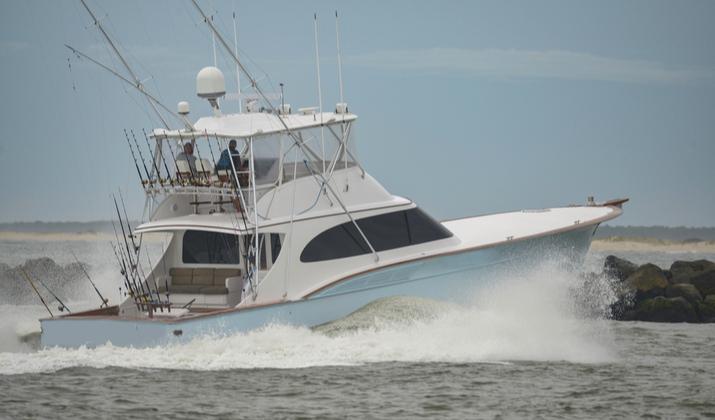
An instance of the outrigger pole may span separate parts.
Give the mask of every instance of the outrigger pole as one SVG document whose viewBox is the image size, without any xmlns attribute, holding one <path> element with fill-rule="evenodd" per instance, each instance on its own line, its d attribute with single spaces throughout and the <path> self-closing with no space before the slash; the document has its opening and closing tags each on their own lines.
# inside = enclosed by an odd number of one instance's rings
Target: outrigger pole
<svg viewBox="0 0 715 420">
<path fill-rule="evenodd" d="M 97 27 L 110 46 L 134 81 L 133 85 L 141 92 L 148 96 L 141 81 L 133 71 L 127 62 L 117 48 L 97 18 L 84 0 L 79 0 L 91 17 Z M 154 102 L 158 103 L 158 101 L 149 100 L 148 102 L 157 116 L 166 128 L 170 128 L 168 124 L 157 108 Z"/>
<path fill-rule="evenodd" d="M 93 287 L 95 291 L 98 295 L 102 302 L 102 303 L 99 308 L 104 307 L 108 307 L 108 299 L 104 298 L 91 278 L 81 262 L 80 262 L 76 256 L 73 251 L 70 250 L 70 252 L 73 257 L 90 283 Z"/>
<path fill-rule="evenodd" d="M 31 286 L 52 318 L 55 318 L 45 301 L 32 281 L 27 273 L 24 269 L 25 268 L 20 267 L 20 270 L 26 280 Z"/>
<path fill-rule="evenodd" d="M 204 19 L 223 47 L 229 54 L 249 80 L 251 85 L 262 99 L 266 102 L 272 113 L 276 116 L 288 135 L 292 138 L 294 142 L 305 156 L 310 158 L 311 154 L 306 150 L 307 148 L 302 141 L 288 126 L 280 114 L 269 100 L 256 81 L 240 61 L 198 4 L 196 0 L 191 0 L 194 6 Z M 374 255 L 376 262 L 380 260 L 376 251 L 343 202 L 333 188 L 326 180 L 322 173 L 318 173 L 317 175 L 340 205 L 343 211 L 355 227 Z"/>
</svg>

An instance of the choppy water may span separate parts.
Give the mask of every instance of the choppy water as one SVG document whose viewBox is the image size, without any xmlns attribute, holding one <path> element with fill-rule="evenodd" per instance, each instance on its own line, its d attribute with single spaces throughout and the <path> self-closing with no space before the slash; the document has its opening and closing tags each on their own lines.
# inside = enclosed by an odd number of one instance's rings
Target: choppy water
<svg viewBox="0 0 715 420">
<path fill-rule="evenodd" d="M 422 299 L 395 298 L 373 304 L 352 315 L 314 330 L 280 325 L 226 337 L 204 337 L 186 344 L 137 350 L 106 345 L 95 349 L 37 349 L 19 338 L 40 328 L 36 318 L 44 315 L 42 306 L 0 305 L 0 417 L 79 418 L 113 417 L 224 418 L 311 418 L 378 417 L 503 418 L 526 417 L 566 418 L 715 417 L 715 325 L 621 323 L 605 320 L 605 309 L 612 298 L 607 281 L 588 284 L 547 265 L 531 272 L 500 280 L 497 286 L 474 298 L 474 306 L 460 307 Z M 17 247 L 0 244 L 4 262 L 13 266 L 30 257 L 49 256 L 61 263 L 70 262 L 65 253 L 69 247 L 81 248 L 82 258 L 90 262 L 101 289 L 111 297 L 118 279 L 107 259 L 112 253 L 93 243 L 25 243 Z M 658 255 L 647 256 L 663 265 L 693 255 Z M 90 291 L 67 304 L 81 307 L 96 304 Z M 602 255 L 591 255 L 588 264 L 594 267 L 602 262 Z"/>
</svg>

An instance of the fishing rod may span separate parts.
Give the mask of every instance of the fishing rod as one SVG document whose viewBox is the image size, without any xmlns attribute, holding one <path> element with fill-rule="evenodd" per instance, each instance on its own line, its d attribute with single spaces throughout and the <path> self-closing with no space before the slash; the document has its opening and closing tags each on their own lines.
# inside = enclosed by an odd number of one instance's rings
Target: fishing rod
<svg viewBox="0 0 715 420">
<path fill-rule="evenodd" d="M 80 267 L 82 271 L 92 286 L 102 302 L 100 308 L 104 307 L 108 307 L 108 299 L 104 298 L 93 281 L 84 267 L 84 266 L 78 259 L 71 249 L 70 252 L 76 262 Z"/>
<path fill-rule="evenodd" d="M 145 181 L 142 175 L 137 162 L 136 156 L 129 140 L 128 135 L 126 129 L 124 129 L 125 139 L 126 139 L 133 158 L 138 175 L 143 186 L 146 186 L 149 182 L 149 178 Z"/>
<path fill-rule="evenodd" d="M 135 236 L 132 231 L 127 213 L 126 207 L 125 206 L 125 202 L 123 198 L 123 195 L 120 188 L 119 193 L 122 206 L 124 216 L 129 234 L 128 236 L 131 240 L 133 248 L 135 252 L 135 256 L 138 255 L 141 245 L 137 247 L 135 240 L 134 241 Z M 120 218 L 120 225 L 122 222 Z"/>
<path fill-rule="evenodd" d="M 113 218 L 111 221 L 115 236 L 115 239 L 117 243 L 117 248 L 114 247 L 114 244 L 111 244 L 119 265 L 121 274 L 125 277 L 125 284 L 130 295 L 138 306 L 139 304 L 137 300 L 139 296 L 136 285 L 136 282 L 134 278 L 134 274 L 127 271 L 127 267 L 125 258 L 119 240 L 119 236 Z M 132 282 L 134 284 L 132 287 Z"/>
<path fill-rule="evenodd" d="M 146 293 L 144 289 L 143 284 L 140 276 L 139 281 L 139 286 L 137 286 L 136 281 L 136 276 L 139 276 L 136 266 L 131 256 L 131 252 L 129 248 L 129 242 L 127 239 L 127 235 L 122 222 L 121 215 L 118 204 L 114 195 L 113 196 L 115 207 L 119 220 L 120 227 L 122 232 L 122 235 L 126 250 L 126 256 L 129 263 L 130 273 L 135 284 L 134 285 L 137 292 L 141 291 L 142 295 L 146 297 Z"/>
<path fill-rule="evenodd" d="M 45 288 L 60 305 L 59 304 L 58 309 L 61 313 L 62 312 L 66 309 L 70 314 L 72 312 L 71 311 L 49 287 L 38 277 L 36 280 Z"/>
<path fill-rule="evenodd" d="M 127 213 L 124 198 L 120 188 L 119 192 L 121 205 L 124 213 L 124 217 L 129 234 L 128 236 L 131 240 L 132 244 L 135 254 L 136 264 L 133 264 L 133 267 L 139 280 L 140 285 L 142 285 L 142 291 L 144 294 L 144 290 L 142 277 L 146 278 L 145 272 L 144 273 L 139 260 L 143 238 L 143 235 L 140 239 L 138 246 L 135 241 L 135 236 L 132 230 Z M 146 286 L 149 291 L 148 295 L 151 299 L 151 289 L 149 286 L 148 281 Z M 130 263 L 134 263 L 133 262 L 130 258 Z M 121 218 L 120 223 L 121 225 Z"/>
<path fill-rule="evenodd" d="M 54 316 L 49 308 L 49 307 L 28 275 L 24 268 L 20 267 L 19 267 L 21 272 L 25 278 L 26 280 L 31 286 L 52 318 L 54 318 Z"/>
<path fill-rule="evenodd" d="M 163 148 L 159 148 L 159 156 L 162 161 L 167 174 L 167 178 L 169 181 L 171 186 L 173 187 L 174 183 L 167 165 L 166 161 L 164 157 Z M 142 132 L 144 136 L 147 146 L 151 153 L 151 148 L 149 140 L 145 130 L 142 127 Z M 161 178 L 160 170 L 159 169 L 158 164 L 156 164 L 156 169 L 158 173 L 160 178 Z M 157 139 L 157 144 L 159 144 L 158 141 Z"/>
<path fill-rule="evenodd" d="M 143 157 L 143 155 L 137 144 L 137 152 L 138 152 L 143 165 L 144 171 L 147 177 L 147 185 L 152 186 L 153 186 L 153 181 L 151 176 L 146 166 L 145 161 Z M 125 128 L 124 131 L 125 135 L 128 145 L 129 143 L 130 150 L 134 150 L 132 148 L 132 146 L 127 132 Z M 132 151 L 132 155 L 134 156 L 134 152 Z M 135 159 L 135 164 L 136 162 L 136 157 Z"/>
<path fill-rule="evenodd" d="M 150 157 L 152 162 L 152 171 L 155 170 L 157 171 L 157 179 L 159 183 L 163 188 L 164 185 L 164 181 L 162 180 L 160 172 L 157 166 L 156 167 L 156 162 L 153 154 L 150 147 L 148 148 Z M 133 139 L 136 146 L 139 151 L 140 156 L 143 161 L 143 156 L 141 152 L 141 149 L 139 145 L 133 130 L 130 130 Z"/>
<path fill-rule="evenodd" d="M 110 245 L 112 249 L 120 269 L 120 272 L 124 278 L 124 285 L 127 291 L 125 295 L 128 293 L 134 299 L 134 294 L 132 289 L 125 269 L 124 268 L 124 264 L 116 250 L 114 243 L 110 241 Z"/>
<path fill-rule="evenodd" d="M 163 312 L 163 303 L 161 299 L 161 295 L 160 294 L 158 285 L 156 281 L 156 278 L 153 271 L 153 265 L 150 258 L 149 253 L 148 251 L 145 252 L 149 266 L 152 271 L 150 275 L 154 284 L 156 296 L 157 296 L 157 300 L 160 305 L 159 306 L 161 312 Z M 148 283 L 148 278 L 147 280 L 147 285 Z M 143 233 L 142 236 L 143 238 Z"/>
<path fill-rule="evenodd" d="M 120 271 L 124 278 L 125 287 L 127 290 L 130 296 L 137 306 L 137 310 L 141 310 L 139 299 L 137 294 L 132 286 L 128 275 L 126 269 L 126 264 L 123 257 L 120 257 L 121 252 L 118 253 L 116 248 L 114 244 L 110 243 L 120 268 Z M 117 242 L 117 248 L 119 245 Z"/>
<path fill-rule="evenodd" d="M 176 172 L 177 180 L 178 181 L 180 185 L 185 185 L 185 183 L 180 171 L 178 167 L 178 163 L 172 147 L 171 146 L 171 142 L 167 139 L 169 138 L 165 138 L 167 147 L 169 148 L 169 153 L 173 160 Z"/>
</svg>

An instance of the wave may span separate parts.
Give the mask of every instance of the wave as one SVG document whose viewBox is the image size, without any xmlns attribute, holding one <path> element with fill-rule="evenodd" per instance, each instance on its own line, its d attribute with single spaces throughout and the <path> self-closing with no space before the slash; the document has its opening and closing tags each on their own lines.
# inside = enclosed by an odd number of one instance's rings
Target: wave
<svg viewBox="0 0 715 420">
<path fill-rule="evenodd" d="M 117 347 L 108 343 L 97 348 L 62 349 L 54 348 L 22 353 L 0 353 L 0 374 L 54 371 L 79 366 L 102 368 L 111 366 L 139 369 L 169 369 L 214 370 L 265 368 L 300 368 L 331 365 L 352 365 L 379 362 L 422 362 L 501 363 L 517 361 L 563 361 L 575 363 L 608 363 L 617 358 L 610 325 L 605 315 L 614 295 L 606 278 L 576 276 L 549 264 L 526 273 L 515 273 L 505 278 L 491 279 L 491 286 L 480 292 L 469 306 L 458 306 L 430 300 L 407 297 L 386 298 L 372 303 L 344 318 L 312 329 L 285 325 L 272 325 L 247 333 L 224 336 L 204 336 L 186 343 L 142 349 Z"/>
</svg>

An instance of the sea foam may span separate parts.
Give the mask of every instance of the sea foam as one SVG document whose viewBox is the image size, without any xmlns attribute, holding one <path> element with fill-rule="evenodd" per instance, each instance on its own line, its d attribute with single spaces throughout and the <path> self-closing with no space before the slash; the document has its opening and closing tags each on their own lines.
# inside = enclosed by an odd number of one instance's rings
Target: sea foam
<svg viewBox="0 0 715 420">
<path fill-rule="evenodd" d="M 610 326 L 604 316 L 612 294 L 608 282 L 589 279 L 559 269 L 556 265 L 546 264 L 526 273 L 513 273 L 500 279 L 490 279 L 490 286 L 480 292 L 469 306 L 460 306 L 424 299 L 408 297 L 393 297 L 374 302 L 344 318 L 313 329 L 286 325 L 271 325 L 246 333 L 223 336 L 204 336 L 182 344 L 140 349 L 116 347 L 108 343 L 97 348 L 62 349 L 56 348 L 27 352 L 26 346 L 19 349 L 0 349 L 0 374 L 43 372 L 78 366 L 101 368 L 112 366 L 130 368 L 208 370 L 267 368 L 300 368 L 331 365 L 352 365 L 379 362 L 436 362 L 481 363 L 524 361 L 562 361 L 576 363 L 607 363 L 617 358 Z M 12 331 L 1 331 L 4 342 Z M 11 306 L 2 308 L 5 315 Z"/>
</svg>

